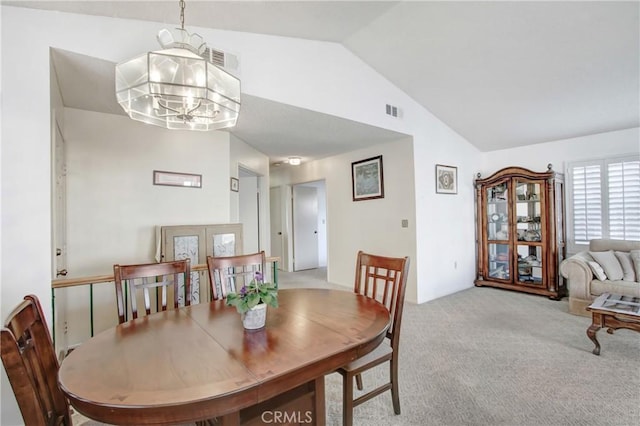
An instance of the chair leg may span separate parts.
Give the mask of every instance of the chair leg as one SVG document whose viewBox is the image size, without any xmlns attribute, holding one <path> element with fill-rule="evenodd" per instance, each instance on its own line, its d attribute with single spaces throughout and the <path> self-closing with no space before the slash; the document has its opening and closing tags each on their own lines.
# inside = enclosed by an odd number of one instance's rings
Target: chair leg
<svg viewBox="0 0 640 426">
<path fill-rule="evenodd" d="M 362 378 L 361 374 L 357 374 L 355 377 L 356 381 L 356 385 L 358 390 L 363 390 L 363 385 Z"/>
<path fill-rule="evenodd" d="M 343 375 L 343 426 L 352 426 L 353 420 L 353 378 L 354 377 L 347 373 Z"/>
<path fill-rule="evenodd" d="M 401 413 L 399 396 L 398 379 L 398 366 L 395 357 L 390 360 L 391 389 L 392 399 L 395 414 L 398 415 Z"/>
</svg>

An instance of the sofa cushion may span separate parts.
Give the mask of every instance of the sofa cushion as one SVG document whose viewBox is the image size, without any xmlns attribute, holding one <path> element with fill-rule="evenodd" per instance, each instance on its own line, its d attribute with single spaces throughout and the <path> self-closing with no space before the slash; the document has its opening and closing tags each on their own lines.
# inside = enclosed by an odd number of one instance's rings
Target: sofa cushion
<svg viewBox="0 0 640 426">
<path fill-rule="evenodd" d="M 640 241 L 628 240 L 597 239 L 592 239 L 594 240 L 590 240 L 589 247 L 589 251 L 594 251 L 599 252 L 609 250 L 619 251 L 623 251 L 640 250 Z"/>
<path fill-rule="evenodd" d="M 599 251 L 601 252 L 590 251 L 589 253 L 600 266 L 601 266 L 609 280 L 622 280 L 624 275 L 622 267 L 620 263 L 614 254 L 613 250 L 606 251 Z"/>
<path fill-rule="evenodd" d="M 592 297 L 598 296 L 604 293 L 611 293 L 634 297 L 640 297 L 640 284 L 636 282 L 624 281 L 621 280 L 617 281 L 613 281 L 605 280 L 607 281 L 593 280 L 590 287 L 590 292 Z"/>
<path fill-rule="evenodd" d="M 623 280 L 628 281 L 636 281 L 636 275 L 633 263 L 630 252 L 625 252 L 615 251 L 614 253 L 620 264 L 623 270 Z"/>
<path fill-rule="evenodd" d="M 631 250 L 630 252 L 630 256 L 632 260 L 634 266 L 636 277 L 636 281 L 640 281 L 640 250 Z"/>
<path fill-rule="evenodd" d="M 606 281 L 607 277 L 603 269 L 597 262 L 593 261 L 589 261 L 588 263 L 594 275 L 597 279 L 601 281 Z"/>
</svg>

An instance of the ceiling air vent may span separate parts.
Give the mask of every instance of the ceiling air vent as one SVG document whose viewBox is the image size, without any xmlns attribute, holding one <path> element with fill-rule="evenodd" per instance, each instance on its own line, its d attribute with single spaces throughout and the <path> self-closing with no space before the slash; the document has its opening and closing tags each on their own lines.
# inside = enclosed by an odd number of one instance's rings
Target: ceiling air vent
<svg viewBox="0 0 640 426">
<path fill-rule="evenodd" d="M 233 54 L 216 49 L 207 47 L 203 55 L 202 56 L 211 63 L 218 66 L 223 68 L 229 72 L 235 75 L 239 74 L 239 61 L 238 56 Z"/>
</svg>

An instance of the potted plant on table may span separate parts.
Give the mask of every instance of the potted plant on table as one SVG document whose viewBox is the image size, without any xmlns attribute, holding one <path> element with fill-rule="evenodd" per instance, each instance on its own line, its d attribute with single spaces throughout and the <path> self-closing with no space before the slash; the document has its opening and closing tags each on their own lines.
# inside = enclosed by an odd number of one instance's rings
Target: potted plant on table
<svg viewBox="0 0 640 426">
<path fill-rule="evenodd" d="M 249 284 L 243 285 L 237 293 L 230 293 L 227 295 L 226 304 L 230 306 L 235 306 L 237 311 L 241 314 L 244 328 L 250 330 L 256 330 L 264 327 L 266 319 L 266 310 L 267 306 L 278 307 L 277 292 L 277 287 L 271 283 L 265 283 L 262 272 L 256 272 L 253 278 Z"/>
</svg>

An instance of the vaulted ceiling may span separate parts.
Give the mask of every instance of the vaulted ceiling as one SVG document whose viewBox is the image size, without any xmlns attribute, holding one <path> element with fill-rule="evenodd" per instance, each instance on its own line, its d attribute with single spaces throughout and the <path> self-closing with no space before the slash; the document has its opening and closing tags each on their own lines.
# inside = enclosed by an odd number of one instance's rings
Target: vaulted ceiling
<svg viewBox="0 0 640 426">
<path fill-rule="evenodd" d="M 640 126 L 640 3 L 606 1 L 526 2 L 336 1 L 234 1 L 228 2 L 186 1 L 185 25 L 339 42 L 482 151 L 489 151 Z M 331 141 L 343 150 L 359 147 L 366 139 L 382 142 L 399 137 L 396 133 L 260 99 L 249 97 L 243 102 L 243 112 L 249 115 L 234 133 L 277 161 L 288 155 L 307 155 L 309 159 L 335 154 Z M 148 20 L 176 24 L 179 14 L 178 1 L 74 1 L 20 2 L 2 1 L 7 4 L 129 19 Z M 66 53 L 56 66 L 67 70 L 77 65 L 72 54 Z M 318 129 L 313 140 L 301 141 L 299 137 L 310 134 L 303 129 L 311 124 Z M 68 94 L 64 103 L 70 103 L 74 95 Z M 334 143 L 343 134 L 346 141 Z M 102 68 L 96 63 L 82 66 Z M 324 144 L 331 152 L 321 153 Z M 260 127 L 251 127 L 250 122 L 260 123 Z M 267 111 L 272 111 L 275 117 L 266 117 Z M 107 70 L 112 64 L 102 64 Z"/>
</svg>

